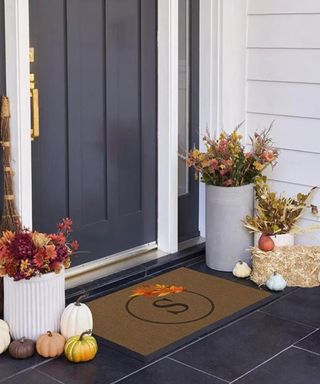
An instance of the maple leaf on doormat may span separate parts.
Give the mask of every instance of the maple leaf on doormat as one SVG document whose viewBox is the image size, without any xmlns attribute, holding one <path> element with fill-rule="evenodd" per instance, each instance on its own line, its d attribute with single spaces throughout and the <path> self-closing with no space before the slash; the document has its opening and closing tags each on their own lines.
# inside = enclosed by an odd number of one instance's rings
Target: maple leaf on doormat
<svg viewBox="0 0 320 384">
<path fill-rule="evenodd" d="M 147 285 L 141 286 L 137 288 L 132 291 L 132 295 L 129 297 L 136 297 L 140 296 L 149 297 L 158 297 L 167 296 L 167 295 L 180 293 L 187 290 L 183 287 L 181 286 L 156 284 L 154 285 Z"/>
</svg>

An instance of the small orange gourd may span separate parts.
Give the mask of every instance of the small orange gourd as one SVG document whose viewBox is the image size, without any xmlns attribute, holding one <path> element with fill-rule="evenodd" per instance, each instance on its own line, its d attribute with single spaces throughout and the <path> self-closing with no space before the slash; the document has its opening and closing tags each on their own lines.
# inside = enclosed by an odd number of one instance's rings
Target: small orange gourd
<svg viewBox="0 0 320 384">
<path fill-rule="evenodd" d="M 61 355 L 63 353 L 66 340 L 65 339 L 61 334 L 48 331 L 47 333 L 39 336 L 37 340 L 36 347 L 37 353 L 43 357 L 47 358 L 50 357 L 57 357 Z"/>
</svg>

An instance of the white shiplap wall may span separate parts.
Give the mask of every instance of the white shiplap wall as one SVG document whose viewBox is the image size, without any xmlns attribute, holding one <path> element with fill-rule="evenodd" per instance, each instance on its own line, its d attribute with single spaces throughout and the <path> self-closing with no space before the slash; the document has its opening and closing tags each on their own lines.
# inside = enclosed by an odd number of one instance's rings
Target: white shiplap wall
<svg viewBox="0 0 320 384">
<path fill-rule="evenodd" d="M 249 134 L 256 130 L 267 126 L 274 120 L 272 135 L 277 146 L 282 150 L 277 167 L 268 175 L 272 181 L 273 189 L 279 192 L 285 192 L 289 195 L 307 191 L 312 186 L 320 186 L 320 0 L 248 0 L 247 61 L 247 123 Z M 296 242 L 320 244 L 320 233 L 300 235 Z M 302 221 L 301 225 L 308 225 L 320 221 L 309 215 Z M 320 206 L 320 192 L 313 202 Z"/>
</svg>

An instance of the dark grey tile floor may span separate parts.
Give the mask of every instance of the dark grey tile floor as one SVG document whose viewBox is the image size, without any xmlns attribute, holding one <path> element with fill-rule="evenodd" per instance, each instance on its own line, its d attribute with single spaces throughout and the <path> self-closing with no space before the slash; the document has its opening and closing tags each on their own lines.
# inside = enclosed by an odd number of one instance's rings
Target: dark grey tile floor
<svg viewBox="0 0 320 384">
<path fill-rule="evenodd" d="M 0 383 L 13 384 L 21 383 L 25 384 L 34 383 L 52 384 L 56 383 L 69 384 L 171 384 L 180 382 L 186 384 L 219 384 L 228 383 L 251 384 L 320 384 L 320 288 L 313 289 L 288 289 L 282 294 L 278 294 L 274 302 L 224 326 L 217 330 L 150 364 L 146 364 L 125 355 L 110 348 L 107 341 L 98 338 L 99 351 L 95 360 L 84 364 L 70 364 L 63 358 L 47 360 L 37 357 L 23 361 L 14 361 L 5 354 L 0 356 Z M 230 274 L 212 272 L 201 262 L 191 266 L 191 268 L 232 280 L 237 280 Z M 249 280 L 239 280 L 240 284 L 253 285 Z"/>
</svg>

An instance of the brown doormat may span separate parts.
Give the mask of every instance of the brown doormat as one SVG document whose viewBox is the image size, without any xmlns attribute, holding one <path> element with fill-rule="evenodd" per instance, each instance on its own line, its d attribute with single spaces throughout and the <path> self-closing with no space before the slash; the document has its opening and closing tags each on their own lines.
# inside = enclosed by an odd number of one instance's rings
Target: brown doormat
<svg viewBox="0 0 320 384">
<path fill-rule="evenodd" d="M 185 268 L 181 268 L 161 275 L 133 286 L 97 299 L 87 303 L 93 312 L 94 322 L 94 333 L 109 341 L 110 345 L 144 361 L 149 361 L 173 350 L 187 342 L 227 323 L 247 313 L 271 300 L 273 296 L 266 292 Z"/>
</svg>

